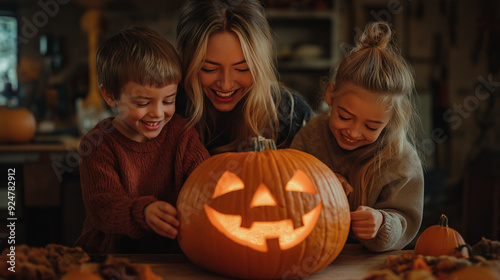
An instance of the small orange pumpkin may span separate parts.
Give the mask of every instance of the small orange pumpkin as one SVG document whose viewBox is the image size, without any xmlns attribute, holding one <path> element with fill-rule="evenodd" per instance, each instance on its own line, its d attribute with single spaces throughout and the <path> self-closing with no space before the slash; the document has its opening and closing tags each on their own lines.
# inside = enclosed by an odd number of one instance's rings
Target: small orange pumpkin
<svg viewBox="0 0 500 280">
<path fill-rule="evenodd" d="M 301 151 L 291 149 L 271 150 L 262 151 L 218 154 L 206 160 L 193 171 L 185 183 L 178 197 L 177 206 L 180 222 L 178 241 L 184 253 L 192 262 L 212 271 L 233 277 L 249 279 L 282 279 L 307 276 L 327 266 L 337 257 L 346 242 L 350 225 L 350 214 L 347 198 L 341 184 L 331 169 L 314 157 Z"/>
<path fill-rule="evenodd" d="M 442 255 L 449 255 L 451 256 L 455 254 L 455 249 L 460 246 L 466 244 L 460 233 L 453 229 L 448 226 L 448 218 L 443 213 L 440 218 L 440 224 L 431 226 L 422 232 L 422 233 L 417 240 L 415 247 L 415 254 L 418 254 L 426 256 L 433 256 L 438 257 Z"/>
<path fill-rule="evenodd" d="M 10 142 L 15 143 L 29 142 L 34 136 L 36 131 L 36 122 L 35 118 L 31 112 L 25 108 L 17 108 L 13 109 L 5 108 L 0 107 L 0 143 Z"/>
</svg>

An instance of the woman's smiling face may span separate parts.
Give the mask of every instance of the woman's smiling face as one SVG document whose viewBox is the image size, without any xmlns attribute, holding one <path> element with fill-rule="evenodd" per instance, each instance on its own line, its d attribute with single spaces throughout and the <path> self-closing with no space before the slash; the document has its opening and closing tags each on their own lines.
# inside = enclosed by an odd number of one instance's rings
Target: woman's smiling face
<svg viewBox="0 0 500 280">
<path fill-rule="evenodd" d="M 346 150 L 353 150 L 370 144 L 376 141 L 385 127 L 386 127 L 390 119 L 391 115 L 385 104 L 380 101 L 377 94 L 366 89 L 349 83 L 343 86 L 340 90 L 343 91 L 333 99 L 333 92 L 335 90 L 332 83 L 327 90 L 327 101 L 331 108 L 331 114 L 329 124 L 330 128 L 340 147 Z"/>
<path fill-rule="evenodd" d="M 232 32 L 225 31 L 211 34 L 208 40 L 206 55 L 199 73 L 199 79 L 204 92 L 206 96 L 212 103 L 217 110 L 225 112 L 231 111 L 250 89 L 253 83 L 252 75 L 246 62 L 240 42 L 236 34 Z"/>
</svg>

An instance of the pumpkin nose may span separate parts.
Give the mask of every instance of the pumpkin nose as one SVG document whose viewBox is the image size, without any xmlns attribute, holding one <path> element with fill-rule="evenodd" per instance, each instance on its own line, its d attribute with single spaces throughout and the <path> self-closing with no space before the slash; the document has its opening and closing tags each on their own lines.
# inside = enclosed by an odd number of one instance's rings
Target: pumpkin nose
<svg viewBox="0 0 500 280">
<path fill-rule="evenodd" d="M 250 204 L 250 208 L 261 206 L 278 206 L 276 199 L 272 194 L 265 184 L 261 183 L 257 189 L 254 195 Z"/>
<path fill-rule="evenodd" d="M 252 200 L 250 204 L 250 208 L 261 207 L 268 206 L 275 207 L 279 205 L 276 199 L 272 194 L 268 187 L 263 183 L 261 183 L 253 195 Z M 252 217 L 254 215 L 242 215 L 241 227 L 246 228 L 250 228 L 254 221 Z"/>
</svg>

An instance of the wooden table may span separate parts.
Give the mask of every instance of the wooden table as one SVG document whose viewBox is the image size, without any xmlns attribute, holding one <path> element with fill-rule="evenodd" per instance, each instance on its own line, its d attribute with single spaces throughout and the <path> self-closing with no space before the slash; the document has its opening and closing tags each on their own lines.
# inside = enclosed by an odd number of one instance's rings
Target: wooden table
<svg viewBox="0 0 500 280">
<path fill-rule="evenodd" d="M 76 151 L 80 142 L 81 138 L 67 135 L 36 135 L 33 140 L 27 143 L 0 143 L 0 153 L 13 152 L 67 152 L 68 150 L 72 150 Z"/>
<path fill-rule="evenodd" d="M 381 269 L 386 258 L 391 255 L 400 255 L 405 251 L 395 251 L 383 253 L 375 253 L 367 250 L 356 244 L 346 244 L 340 255 L 328 266 L 322 270 L 310 276 L 302 279 L 313 279 L 356 280 L 360 280 L 367 276 L 371 271 Z M 148 264 L 156 274 L 168 280 L 199 279 L 212 279 L 216 280 L 229 279 L 234 279 L 216 274 L 197 266 L 189 261 L 187 257 L 181 254 L 150 255 L 136 254 L 119 254 L 114 256 L 118 258 L 127 258 L 130 262 L 135 263 Z"/>
<path fill-rule="evenodd" d="M 25 205 L 39 207 L 56 207 L 60 205 L 61 201 L 60 193 L 64 175 L 78 172 L 78 146 L 80 142 L 79 138 L 68 136 L 51 136 L 37 135 L 33 140 L 28 143 L 0 143 L 0 164 L 4 164 L 8 169 L 17 164 L 22 166 L 22 170 L 16 170 L 16 175 L 23 175 L 23 178 L 17 178 L 17 184 L 23 192 Z"/>
<path fill-rule="evenodd" d="M 81 138 L 65 135 L 37 135 L 29 143 L 0 143 L 0 182 L 6 182 L 8 169 L 15 170 L 16 203 L 15 216 L 18 220 L 16 228 L 16 242 L 32 244 L 38 246 L 48 243 L 58 243 L 71 244 L 81 232 L 82 222 L 78 220 L 82 215 L 75 215 L 74 213 L 84 212 L 79 186 L 79 166 L 78 147 Z M 0 186 L 0 217 L 7 217 L 7 184 Z M 0 222 L 0 234 L 6 234 L 7 227 L 2 224 L 5 220 Z M 38 230 L 29 230 L 30 225 Z M 67 201 L 68 197 L 77 201 Z M 76 193 L 80 196 L 67 196 Z"/>
</svg>

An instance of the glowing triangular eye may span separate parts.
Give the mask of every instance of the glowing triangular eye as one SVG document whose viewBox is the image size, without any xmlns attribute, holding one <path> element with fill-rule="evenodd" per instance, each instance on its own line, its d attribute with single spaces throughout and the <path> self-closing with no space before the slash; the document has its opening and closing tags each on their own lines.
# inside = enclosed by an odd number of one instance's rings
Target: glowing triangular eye
<svg viewBox="0 0 500 280">
<path fill-rule="evenodd" d="M 278 206 L 278 204 L 275 198 L 267 187 L 262 183 L 261 183 L 257 189 L 254 195 L 250 204 L 250 207 L 265 206 Z"/>
<path fill-rule="evenodd" d="M 308 175 L 306 174 L 301 170 L 297 170 L 293 177 L 290 179 L 285 188 L 286 191 L 304 192 L 309 193 L 315 194 L 317 193 L 313 183 L 312 182 Z"/>
<path fill-rule="evenodd" d="M 213 199 L 227 193 L 239 190 L 244 189 L 244 184 L 242 180 L 235 174 L 228 171 L 225 171 L 219 179 L 215 188 L 212 198 Z"/>
</svg>

